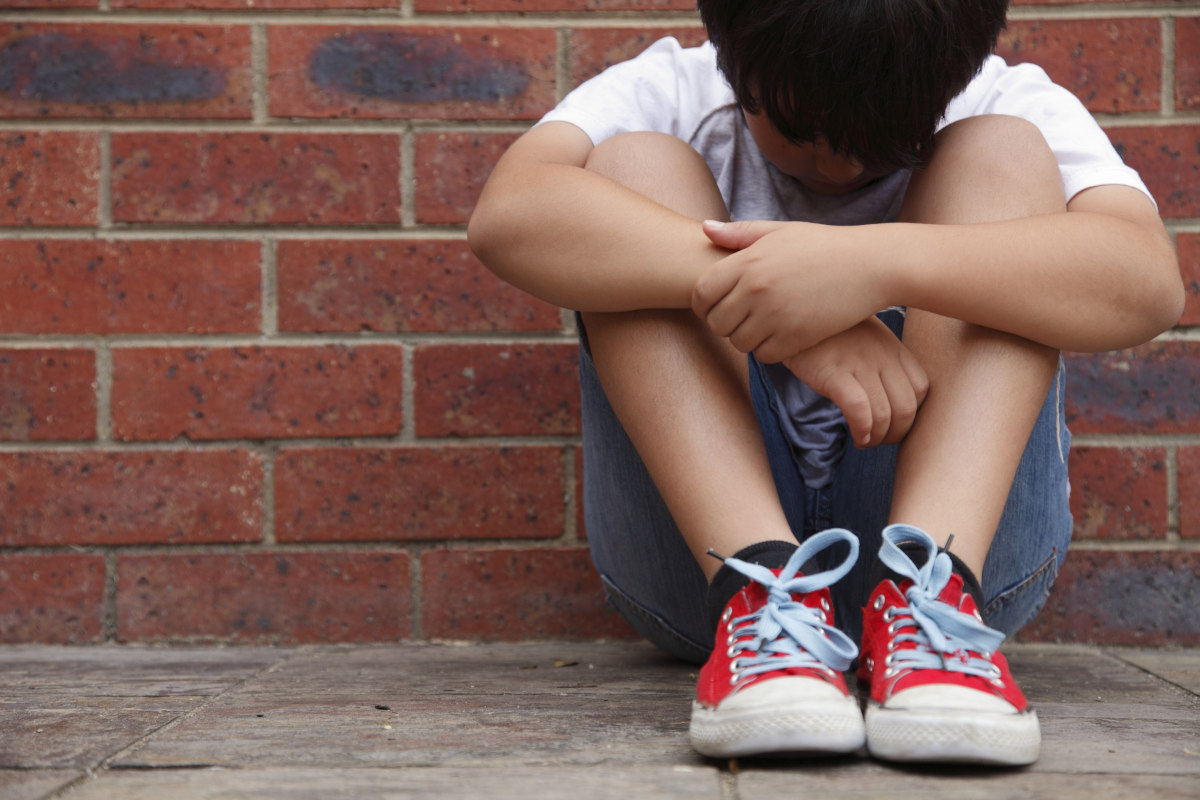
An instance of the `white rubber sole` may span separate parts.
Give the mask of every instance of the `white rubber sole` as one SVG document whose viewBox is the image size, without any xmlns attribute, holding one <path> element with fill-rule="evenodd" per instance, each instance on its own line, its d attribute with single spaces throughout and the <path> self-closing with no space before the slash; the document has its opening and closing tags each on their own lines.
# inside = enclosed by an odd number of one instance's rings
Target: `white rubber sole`
<svg viewBox="0 0 1200 800">
<path fill-rule="evenodd" d="M 873 756 L 885 760 L 911 762 L 966 763 L 1017 766 L 1031 764 L 1039 757 L 1041 738 L 1037 715 L 1033 711 L 1011 714 L 984 713 L 944 709 L 887 709 L 873 703 L 867 707 L 865 722 L 868 752 Z"/>
<path fill-rule="evenodd" d="M 691 743 L 698 753 L 710 757 L 727 758 L 778 754 L 840 754 L 853 752 L 861 748 L 866 740 L 861 710 L 853 697 L 846 697 L 844 702 L 784 706 L 776 705 L 739 709 L 735 711 L 705 708 L 693 702 L 690 730 Z"/>
</svg>

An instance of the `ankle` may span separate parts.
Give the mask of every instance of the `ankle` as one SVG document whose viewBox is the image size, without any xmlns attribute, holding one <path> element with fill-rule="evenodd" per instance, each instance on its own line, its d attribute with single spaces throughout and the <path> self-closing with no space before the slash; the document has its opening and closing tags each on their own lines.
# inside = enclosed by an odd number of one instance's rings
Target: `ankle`
<svg viewBox="0 0 1200 800">
<path fill-rule="evenodd" d="M 735 595 L 749 584 L 750 579 L 723 563 L 714 576 L 709 586 L 706 605 L 709 619 L 714 631 L 724 609 Z M 784 566 L 795 552 L 798 545 L 796 543 L 777 540 L 768 540 L 753 544 L 740 550 L 731 557 L 772 569 L 778 569 Z"/>
</svg>

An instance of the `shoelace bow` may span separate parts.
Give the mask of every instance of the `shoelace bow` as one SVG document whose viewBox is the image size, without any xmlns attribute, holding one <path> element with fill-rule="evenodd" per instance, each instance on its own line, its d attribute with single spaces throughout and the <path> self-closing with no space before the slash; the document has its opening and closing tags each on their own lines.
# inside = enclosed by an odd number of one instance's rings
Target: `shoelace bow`
<svg viewBox="0 0 1200 800">
<path fill-rule="evenodd" d="M 892 666 L 898 669 L 915 668 L 944 669 L 991 679 L 1000 675 L 990 656 L 1005 638 L 1003 633 L 987 626 L 973 616 L 938 599 L 952 575 L 952 563 L 948 554 L 939 551 L 934 541 L 925 532 L 911 526 L 893 525 L 884 531 L 884 541 L 880 553 L 882 562 L 897 573 L 912 580 L 914 584 L 904 593 L 910 605 L 907 609 L 895 609 L 894 630 L 909 629 L 893 638 L 897 642 L 912 641 L 918 648 L 893 651 Z M 918 544 L 925 548 L 927 555 L 924 565 L 918 568 L 899 546 L 901 542 Z"/>
<path fill-rule="evenodd" d="M 858 649 L 853 640 L 822 617 L 820 612 L 793 599 L 793 593 L 807 594 L 828 587 L 849 572 L 856 560 L 859 548 L 857 539 L 851 532 L 841 529 L 830 529 L 812 536 L 800 546 L 777 576 L 768 568 L 733 558 L 722 558 L 725 564 L 766 588 L 768 593 L 768 601 L 754 613 L 733 619 L 738 650 L 754 653 L 737 657 L 736 662 L 740 675 L 747 676 L 788 668 L 830 668 L 840 671 L 846 670 L 857 655 Z M 851 547 L 847 558 L 837 568 L 809 575 L 797 575 L 801 567 L 817 554 L 837 542 L 845 542 Z"/>
</svg>

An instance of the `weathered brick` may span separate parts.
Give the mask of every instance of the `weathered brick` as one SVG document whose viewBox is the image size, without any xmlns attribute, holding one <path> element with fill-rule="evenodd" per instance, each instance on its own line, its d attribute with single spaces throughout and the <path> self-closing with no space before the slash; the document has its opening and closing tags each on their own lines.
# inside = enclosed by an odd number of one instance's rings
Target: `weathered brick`
<svg viewBox="0 0 1200 800">
<path fill-rule="evenodd" d="M 303 643 L 393 641 L 410 635 L 409 557 L 406 553 L 356 552 L 280 552 L 122 555 L 118 561 L 117 605 L 118 637 L 125 641 L 168 641 L 191 640 L 249 643 Z"/>
<path fill-rule="evenodd" d="M 146 348 L 118 349 L 113 352 L 112 416 L 114 436 L 119 440 L 170 440 L 181 436 L 196 440 L 209 439 L 320 436 L 394 435 L 402 425 L 402 350 L 392 346 L 345 346 L 295 347 L 193 348 Z"/>
<path fill-rule="evenodd" d="M 1160 107 L 1162 51 L 1161 24 L 1157 18 L 1112 18 L 1106 19 L 1038 20 L 1013 20 L 1001 36 L 997 52 L 1010 63 L 1030 62 L 1041 66 L 1053 80 L 1071 91 L 1093 112 L 1157 111 Z"/>
<path fill-rule="evenodd" d="M 1175 48 L 1175 103 L 1178 110 L 1194 111 L 1200 109 L 1200 17 L 1177 17 L 1174 21 L 1176 37 Z"/>
<path fill-rule="evenodd" d="M 80 554 L 0 554 L 0 643 L 95 643 L 101 638 L 104 599 L 105 567 L 103 556 Z"/>
<path fill-rule="evenodd" d="M 561 327 L 560 310 L 502 282 L 473 256 L 464 241 L 426 240 L 352 241 L 310 240 L 280 242 L 277 253 L 278 323 L 282 331 L 356 332 L 361 330 L 401 332 L 497 331 L 553 330 Z"/>
<path fill-rule="evenodd" d="M 1200 343 L 1175 341 L 1171 342 L 1153 342 L 1133 349 L 1087 355 L 1073 354 L 1068 357 L 1069 368 L 1067 418 L 1072 430 L 1078 433 L 1182 433 L 1200 431 L 1200 404 L 1195 400 L 1200 394 Z"/>
<path fill-rule="evenodd" d="M 562 450 L 553 447 L 453 448 L 375 448 L 287 450 L 279 456 L 275 467 L 277 540 L 285 541 L 427 540 L 479 538 L 548 538 L 563 534 Z"/>
<path fill-rule="evenodd" d="M 1182 233 L 1177 235 L 1176 241 L 1180 267 L 1185 287 L 1186 297 L 1184 312 L 1178 324 L 1190 326 L 1200 325 L 1200 234 L 1186 234 Z"/>
<path fill-rule="evenodd" d="M 1200 125 L 1177 124 L 1151 127 L 1122 127 L 1109 129 L 1109 137 L 1127 163 L 1139 172 L 1158 203 L 1160 213 L 1164 218 L 1200 216 Z"/>
<path fill-rule="evenodd" d="M 579 401 L 576 344 L 493 345 L 471 344 L 436 344 L 419 346 L 414 353 L 415 408 L 416 428 L 418 436 L 541 435 L 575 434 L 579 431 Z"/>
<path fill-rule="evenodd" d="M 695 11 L 695 0 L 415 0 L 414 9 L 419 12 L 456 12 L 460 11 L 481 12 L 501 11 L 506 12 L 591 11 Z"/>
<path fill-rule="evenodd" d="M 0 185 L 5 186 L 5 198 L 0 204 L 0 226 L 49 225 L 74 226 L 93 225 L 98 222 L 98 202 L 100 163 L 99 135 L 95 133 L 64 132 L 0 131 Z"/>
<path fill-rule="evenodd" d="M 0 114 L 7 116 L 52 117 L 123 117 L 250 118 L 252 110 L 251 44 L 249 26 L 195 26 L 104 24 L 29 23 L 0 26 Z"/>
<path fill-rule="evenodd" d="M 468 220 L 488 175 L 502 154 L 517 139 L 517 134 L 506 134 L 475 132 L 426 132 L 415 135 L 415 218 L 420 223 L 464 223 Z"/>
<path fill-rule="evenodd" d="M 260 246 L 251 242 L 190 241 L 0 240 L 0 332 L 38 334 L 187 333 L 252 332 L 261 327 L 260 286 L 261 281 Z"/>
<path fill-rule="evenodd" d="M 30 441 L 89 440 L 95 438 L 97 409 L 94 385 L 96 373 L 94 354 L 91 350 L 40 348 L 36 349 L 0 349 L 0 441 Z M 0 529 L 5 523 L 0 519 Z"/>
<path fill-rule="evenodd" d="M 1200 447 L 1187 446 L 1178 448 L 1177 455 L 1178 494 L 1180 537 L 1187 539 L 1200 539 Z"/>
<path fill-rule="evenodd" d="M 401 0 L 110 0 L 111 7 L 115 9 L 135 8 L 144 9 L 183 9 L 246 10 L 335 9 L 398 9 Z"/>
<path fill-rule="evenodd" d="M 479 640 L 630 638 L 633 634 L 626 624 L 606 603 L 601 585 L 585 548 L 503 549 L 435 549 L 422 552 L 422 630 L 426 637 Z"/>
<path fill-rule="evenodd" d="M 4 9 L 52 9 L 97 8 L 99 4 L 98 0 L 6 0 Z"/>
<path fill-rule="evenodd" d="M 571 31 L 570 70 L 572 85 L 577 85 L 613 65 L 633 58 L 659 39 L 669 36 L 676 37 L 684 47 L 696 46 L 708 39 L 705 31 L 698 21 L 694 25 L 665 28 L 579 28 Z"/>
<path fill-rule="evenodd" d="M 205 450 L 176 452 L 29 452 L 0 454 L 0 546 L 47 545 L 244 542 L 260 541 L 262 534 L 263 465 L 261 457 L 250 452 Z"/>
<path fill-rule="evenodd" d="M 342 224 L 393 223 L 400 221 L 399 142 L 397 136 L 380 134 L 172 133 L 129 133 L 113 135 L 113 217 L 120 222 L 279 224 Z"/>
<path fill-rule="evenodd" d="M 1068 554 L 1061 573 L 1042 612 L 1021 634 L 1022 640 L 1081 642 L 1102 644 L 1151 646 L 1200 644 L 1200 615 L 1191 612 L 1200 606 L 1200 552 L 1160 550 L 1146 551 L 1106 551 L 1072 550 Z"/>
<path fill-rule="evenodd" d="M 1167 524 L 1167 474 L 1164 449 L 1160 447 L 1140 448 L 1074 447 L 1070 455 L 1070 470 L 1072 479 L 1071 510 L 1074 517 L 1074 536 L 1080 539 L 1161 539 L 1165 537 Z"/>
<path fill-rule="evenodd" d="M 274 26 L 269 30 L 271 114 L 284 117 L 504 119 L 535 119 L 555 104 L 556 38 L 552 28 L 452 27 L 343 28 L 328 26 Z"/>
</svg>

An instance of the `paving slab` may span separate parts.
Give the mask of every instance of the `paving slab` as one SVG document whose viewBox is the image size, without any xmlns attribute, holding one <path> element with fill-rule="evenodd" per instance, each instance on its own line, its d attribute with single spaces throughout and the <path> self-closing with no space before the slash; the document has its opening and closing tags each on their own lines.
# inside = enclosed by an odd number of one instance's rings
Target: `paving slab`
<svg viewBox="0 0 1200 800">
<path fill-rule="evenodd" d="M 688 764 L 700 761 L 685 740 L 695 673 L 646 645 L 588 643 L 556 646 L 500 645 L 457 647 L 422 645 L 328 649 L 295 658 L 221 696 L 169 731 L 115 761 L 112 766 L 145 768 L 211 765 L 243 767 L 264 763 L 304 766 L 457 766 L 541 764 Z"/>
<path fill-rule="evenodd" d="M 356 769 L 207 769 L 136 771 L 113 770 L 70 791 L 70 800 L 161 800 L 165 798 L 186 798 L 190 800 L 226 800 L 230 798 L 321 800 L 337 797 L 358 797 L 386 800 L 444 800 L 448 798 L 487 798 L 491 800 L 561 800 L 565 797 L 585 797 L 591 800 L 722 800 L 722 776 L 713 767 L 638 767 L 622 770 L 608 770 L 589 767 L 490 767 L 482 768 Z"/>
<path fill-rule="evenodd" d="M 0 768 L 91 768 L 247 678 L 285 659 L 291 651 L 261 648 L 251 649 L 168 649 L 109 646 L 86 648 L 52 647 L 0 647 Z"/>
<path fill-rule="evenodd" d="M 1200 695 L 1200 659 L 1197 660 L 1195 651 L 1171 650 L 1153 650 L 1149 649 L 1129 650 L 1124 649 L 1113 651 L 1112 656 L 1137 666 L 1196 695 Z"/>
<path fill-rule="evenodd" d="M 85 773 L 77 769 L 0 769 L 0 797 L 4 800 L 38 800 L 49 795 L 83 777 Z"/>
</svg>

